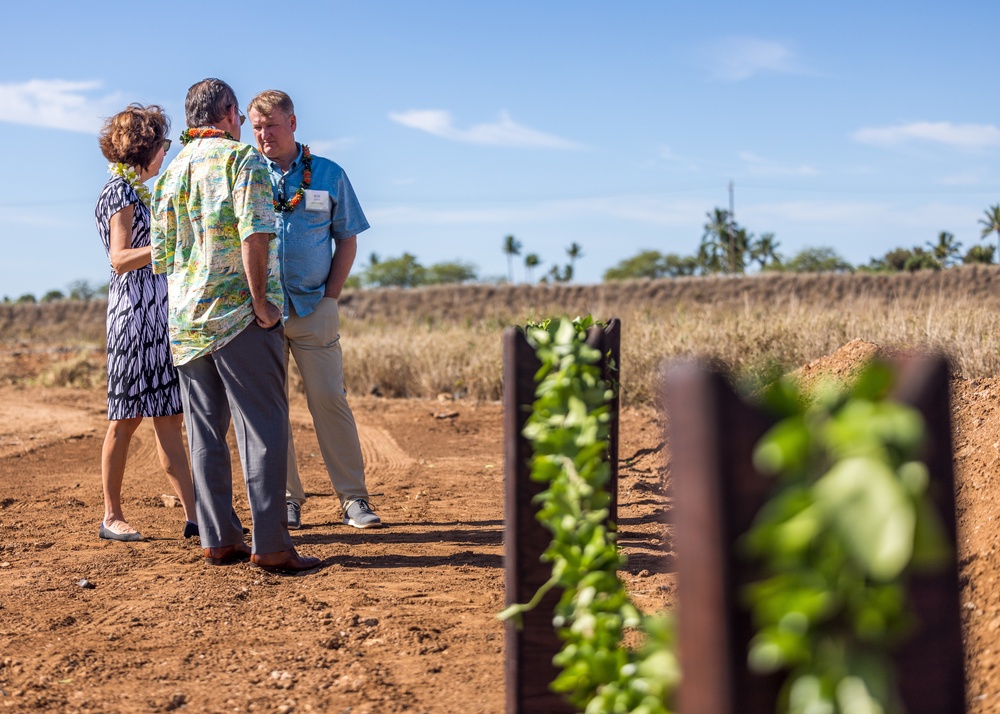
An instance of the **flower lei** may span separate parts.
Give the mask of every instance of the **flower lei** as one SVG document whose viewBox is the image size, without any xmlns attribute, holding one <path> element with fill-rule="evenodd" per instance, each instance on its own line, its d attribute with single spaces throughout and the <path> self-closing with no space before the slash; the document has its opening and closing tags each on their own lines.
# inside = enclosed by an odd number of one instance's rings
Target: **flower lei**
<svg viewBox="0 0 1000 714">
<path fill-rule="evenodd" d="M 274 209 L 277 213 L 292 212 L 300 204 L 304 197 L 305 191 L 311 184 L 311 166 L 312 158 L 308 145 L 302 145 L 303 177 L 302 182 L 290 200 L 283 199 L 279 200 L 274 200 Z"/>
<path fill-rule="evenodd" d="M 208 138 L 224 138 L 235 141 L 234 137 L 228 132 L 219 129 L 199 127 L 197 128 L 188 128 L 181 132 L 180 139 L 182 145 L 186 145 L 195 139 Z"/>
<path fill-rule="evenodd" d="M 140 180 L 135 168 L 119 162 L 120 163 L 109 163 L 108 168 L 108 172 L 113 176 L 124 178 L 136 193 L 141 201 L 145 204 L 147 208 L 151 206 L 151 195 L 148 189 Z"/>
</svg>

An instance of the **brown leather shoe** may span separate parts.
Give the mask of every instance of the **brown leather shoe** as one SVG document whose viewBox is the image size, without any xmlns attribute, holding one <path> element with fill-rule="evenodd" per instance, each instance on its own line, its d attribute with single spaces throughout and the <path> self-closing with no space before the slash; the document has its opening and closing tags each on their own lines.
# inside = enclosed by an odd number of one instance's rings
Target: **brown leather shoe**
<svg viewBox="0 0 1000 714">
<path fill-rule="evenodd" d="M 322 562 L 319 558 L 299 556 L 294 548 L 289 550 L 262 554 L 252 554 L 250 565 L 272 573 L 293 575 L 307 572 L 316 569 Z"/>
<path fill-rule="evenodd" d="M 251 550 L 249 546 L 243 543 L 233 545 L 208 548 L 203 549 L 204 558 L 209 563 L 213 565 L 226 565 L 249 560 L 251 556 Z"/>
</svg>

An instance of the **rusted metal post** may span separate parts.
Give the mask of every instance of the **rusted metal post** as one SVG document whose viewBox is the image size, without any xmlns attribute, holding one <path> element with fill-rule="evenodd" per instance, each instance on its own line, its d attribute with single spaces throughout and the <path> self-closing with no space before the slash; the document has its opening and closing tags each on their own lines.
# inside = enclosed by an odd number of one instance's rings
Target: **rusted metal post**
<svg viewBox="0 0 1000 714">
<path fill-rule="evenodd" d="M 531 446 L 522 433 L 535 399 L 535 376 L 541 365 L 522 333 L 510 327 L 503 334 L 503 408 L 505 475 L 505 521 L 504 525 L 506 605 L 528 602 L 551 575 L 551 565 L 541 561 L 541 556 L 551 541 L 552 533 L 536 520 L 537 507 L 533 500 L 546 486 L 530 479 Z M 505 625 L 505 709 L 508 714 L 569 714 L 576 710 L 560 696 L 550 691 L 549 686 L 559 673 L 551 660 L 562 646 L 552 622 L 554 610 L 562 591 L 553 590 L 531 611 L 524 614 L 520 628 L 510 621 Z M 620 321 L 614 318 L 604 327 L 595 326 L 587 333 L 587 343 L 601 351 L 602 378 L 607 381 L 620 379 Z M 611 420 L 609 432 L 609 455 L 611 474 L 607 488 L 611 496 L 609 520 L 617 519 L 618 455 L 618 421 L 619 403 L 617 394 L 611 405 Z"/>
<path fill-rule="evenodd" d="M 931 495 L 947 537 L 953 548 L 949 560 L 943 568 L 935 572 L 914 574 L 909 581 L 909 598 L 917 623 L 913 632 L 902 644 L 893 658 L 900 681 L 900 692 L 908 714 L 933 714 L 939 712 L 962 714 L 966 711 L 965 678 L 957 557 L 957 530 L 955 502 L 954 464 L 948 363 L 943 357 L 929 359 L 910 359 L 901 364 L 894 398 L 917 409 L 923 416 L 926 433 L 924 462 L 929 471 Z"/>
<path fill-rule="evenodd" d="M 772 714 L 780 681 L 756 676 L 747 669 L 746 654 L 752 628 L 748 612 L 737 602 L 740 588 L 751 581 L 753 574 L 734 550 L 737 537 L 748 530 L 759 507 L 766 501 L 770 485 L 753 471 L 751 457 L 755 444 L 773 423 L 773 419 L 739 399 L 720 374 L 695 362 L 673 366 L 667 373 L 666 402 L 669 418 L 669 440 L 672 456 L 671 481 L 674 496 L 671 520 L 675 526 L 678 590 L 678 642 L 683 679 L 678 694 L 678 710 L 686 714 Z"/>
<path fill-rule="evenodd" d="M 532 500 L 546 485 L 530 479 L 531 446 L 522 433 L 535 398 L 535 375 L 541 365 L 522 333 L 513 327 L 503 333 L 503 408 L 505 475 L 505 509 L 504 532 L 506 592 L 506 605 L 528 602 L 551 575 L 551 565 L 540 560 L 553 535 L 536 518 L 537 507 Z M 505 711 L 509 714 L 571 713 L 575 710 L 559 695 L 550 691 L 549 686 L 559 672 L 550 660 L 562 647 L 552 623 L 553 613 L 562 591 L 554 590 L 548 593 L 537 607 L 523 615 L 521 626 L 508 620 L 505 631 Z"/>
<path fill-rule="evenodd" d="M 679 711 L 685 714 L 772 714 L 780 683 L 776 676 L 762 677 L 749 671 L 746 660 L 752 627 L 748 613 L 738 602 L 739 592 L 756 577 L 751 567 L 736 551 L 736 540 L 749 529 L 756 513 L 767 499 L 771 483 L 752 467 L 752 453 L 757 442 L 773 423 L 773 418 L 739 398 L 720 374 L 699 363 L 682 363 L 667 371 L 666 403 L 669 414 L 676 551 L 678 555 L 678 611 L 680 659 L 684 676 L 678 696 Z M 918 620 L 913 632 L 894 655 L 900 693 L 909 714 L 965 713 L 963 652 L 958 594 L 957 565 L 954 554 L 946 567 L 931 574 L 916 574 L 909 582 L 910 603 Z M 950 541 L 956 543 L 953 464 L 947 363 L 942 359 L 919 359 L 901 364 L 895 398 L 921 411 L 927 430 L 925 462 L 930 472 L 932 494 Z"/>
<path fill-rule="evenodd" d="M 610 468 L 610 476 L 606 488 L 610 496 L 609 513 L 609 520 L 617 524 L 619 461 L 620 389 L 621 371 L 620 351 L 621 337 L 621 321 L 617 318 L 612 318 L 603 326 L 594 326 L 589 330 L 587 342 L 600 350 L 602 356 L 600 364 L 602 380 L 606 383 L 614 386 L 614 395 L 609 405 L 611 417 L 608 436 L 608 457 Z"/>
</svg>

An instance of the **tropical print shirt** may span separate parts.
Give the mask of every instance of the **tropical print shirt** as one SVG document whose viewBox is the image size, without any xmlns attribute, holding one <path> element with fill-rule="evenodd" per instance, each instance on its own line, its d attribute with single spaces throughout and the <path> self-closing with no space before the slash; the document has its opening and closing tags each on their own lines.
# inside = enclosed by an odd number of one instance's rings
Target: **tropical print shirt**
<svg viewBox="0 0 1000 714">
<path fill-rule="evenodd" d="M 179 366 L 215 351 L 231 341 L 254 320 L 251 297 L 242 257 L 242 241 L 255 233 L 276 233 L 272 186 L 266 165 L 254 147 L 227 138 L 198 138 L 186 145 L 156 182 L 152 198 L 151 252 L 153 272 L 167 274 L 169 329 L 173 362 Z M 283 310 L 283 298 L 275 240 L 271 241 L 268 262 L 267 300 Z"/>
</svg>

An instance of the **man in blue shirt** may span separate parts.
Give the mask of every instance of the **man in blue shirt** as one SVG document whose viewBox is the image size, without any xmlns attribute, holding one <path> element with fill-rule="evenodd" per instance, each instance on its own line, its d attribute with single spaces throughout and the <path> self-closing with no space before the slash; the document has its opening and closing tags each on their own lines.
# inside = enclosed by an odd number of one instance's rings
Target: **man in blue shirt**
<svg viewBox="0 0 1000 714">
<path fill-rule="evenodd" d="M 291 98 L 284 91 L 268 90 L 257 95 L 247 107 L 258 150 L 267 158 L 274 192 L 278 249 L 285 300 L 286 363 L 290 351 L 302 376 L 316 434 L 331 482 L 342 504 L 345 524 L 360 528 L 381 526 L 381 520 L 371 509 L 364 474 L 364 465 L 357 429 L 343 383 L 342 351 L 339 342 L 339 312 L 337 302 L 357 254 L 357 234 L 370 228 L 346 174 L 335 162 L 311 155 L 307 146 L 295 142 L 296 119 Z M 290 437 L 286 494 L 289 528 L 301 528 L 301 506 L 305 498 L 295 461 L 295 454 Z"/>
</svg>

